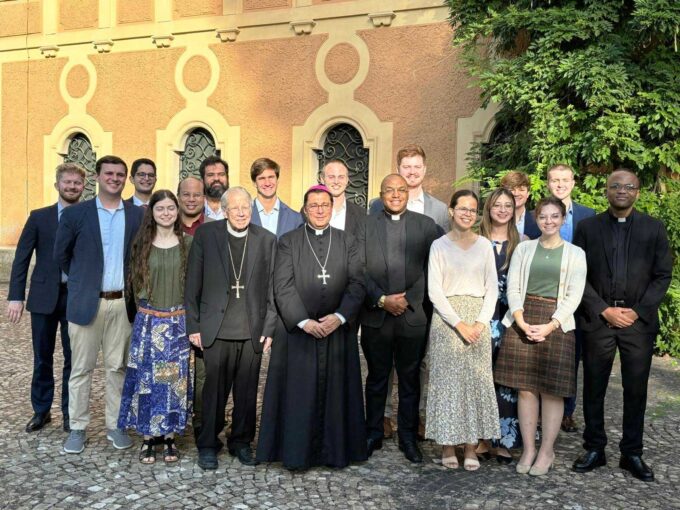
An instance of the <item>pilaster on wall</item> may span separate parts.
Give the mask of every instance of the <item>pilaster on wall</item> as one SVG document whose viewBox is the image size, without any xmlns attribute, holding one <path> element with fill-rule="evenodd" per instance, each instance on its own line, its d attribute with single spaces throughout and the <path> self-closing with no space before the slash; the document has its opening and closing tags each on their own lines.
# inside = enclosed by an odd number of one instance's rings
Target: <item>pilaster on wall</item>
<svg viewBox="0 0 680 510">
<path fill-rule="evenodd" d="M 471 117 L 459 118 L 457 122 L 456 156 L 455 177 L 456 181 L 462 178 L 467 174 L 467 156 L 474 143 L 487 142 L 495 124 L 495 116 L 499 109 L 499 105 L 495 103 L 491 103 L 485 108 L 479 108 Z"/>
</svg>

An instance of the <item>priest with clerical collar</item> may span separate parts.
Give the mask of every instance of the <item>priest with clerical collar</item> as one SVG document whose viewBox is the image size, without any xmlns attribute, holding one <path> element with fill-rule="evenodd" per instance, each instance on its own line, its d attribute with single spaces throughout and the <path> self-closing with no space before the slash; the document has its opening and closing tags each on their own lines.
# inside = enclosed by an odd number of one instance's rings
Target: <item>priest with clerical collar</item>
<svg viewBox="0 0 680 510">
<path fill-rule="evenodd" d="M 231 423 L 231 433 L 227 439 L 228 452 L 245 465 L 256 465 L 250 446 L 255 434 L 257 390 L 262 352 L 269 351 L 276 326 L 277 318 L 273 295 L 273 274 L 276 249 L 276 237 L 264 228 L 250 224 L 252 210 L 250 195 L 243 187 L 232 187 L 223 194 L 221 204 L 225 219 L 203 224 L 197 229 L 188 259 L 185 292 L 187 315 L 187 331 L 192 344 L 203 350 L 206 375 L 203 391 L 202 427 L 197 439 L 199 453 L 198 464 L 203 469 L 217 469 L 217 454 L 223 444 L 217 437 L 225 427 L 225 409 L 232 386 L 234 406 Z"/>
<path fill-rule="evenodd" d="M 343 467 L 352 462 L 366 460 L 366 438 L 359 355 L 357 341 L 351 341 L 349 322 L 355 321 L 364 297 L 363 275 L 359 251 L 353 237 L 347 233 L 330 226 L 333 198 L 327 187 L 316 184 L 304 194 L 304 208 L 308 223 L 280 237 L 274 272 L 274 294 L 280 318 L 273 345 L 264 397 L 257 456 L 258 461 L 275 462 L 280 460 L 287 469 L 296 470 L 317 466 Z"/>
</svg>

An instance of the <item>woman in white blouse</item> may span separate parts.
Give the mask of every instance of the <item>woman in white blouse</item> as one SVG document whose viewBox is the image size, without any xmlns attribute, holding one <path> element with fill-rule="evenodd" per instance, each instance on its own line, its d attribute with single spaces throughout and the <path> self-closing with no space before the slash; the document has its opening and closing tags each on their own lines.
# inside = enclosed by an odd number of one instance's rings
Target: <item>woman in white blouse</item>
<svg viewBox="0 0 680 510">
<path fill-rule="evenodd" d="M 479 439 L 499 438 L 499 420 L 492 373 L 491 342 L 489 323 L 494 311 L 498 294 L 498 285 L 493 249 L 489 240 L 475 233 L 473 229 L 477 215 L 478 199 L 472 191 L 462 190 L 455 193 L 450 202 L 449 213 L 452 218 L 452 230 L 431 245 L 428 269 L 428 292 L 435 309 L 430 332 L 430 379 L 427 402 L 426 436 L 442 445 L 442 463 L 444 467 L 453 469 L 458 467 L 455 445 L 464 444 L 464 468 L 471 471 L 480 468 L 475 451 Z"/>
<path fill-rule="evenodd" d="M 524 449 L 516 468 L 518 473 L 540 476 L 548 472 L 554 460 L 554 443 L 559 432 L 564 408 L 563 397 L 573 396 L 575 392 L 575 360 L 574 313 L 582 299 L 586 278 L 586 260 L 584 251 L 560 238 L 560 228 L 565 220 L 566 208 L 560 200 L 554 197 L 548 197 L 539 201 L 535 210 L 536 220 L 542 235 L 537 239 L 520 243 L 516 249 L 509 267 L 507 292 L 509 309 L 503 321 L 507 326 L 495 367 L 495 379 L 497 383 L 519 390 L 518 413 Z M 535 437 L 540 407 L 542 438 L 540 449 L 536 452 Z"/>
</svg>

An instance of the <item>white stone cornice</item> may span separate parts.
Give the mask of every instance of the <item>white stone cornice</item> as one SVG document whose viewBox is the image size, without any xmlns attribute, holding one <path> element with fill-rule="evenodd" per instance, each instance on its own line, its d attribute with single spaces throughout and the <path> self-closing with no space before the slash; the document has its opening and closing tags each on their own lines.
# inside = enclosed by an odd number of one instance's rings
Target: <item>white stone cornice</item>
<svg viewBox="0 0 680 510">
<path fill-rule="evenodd" d="M 234 42 L 237 38 L 237 37 L 240 32 L 239 28 L 231 28 L 227 29 L 216 29 L 216 36 L 223 42 Z"/>
<path fill-rule="evenodd" d="M 396 17 L 395 13 L 391 11 L 387 11 L 385 12 L 369 13 L 368 16 L 373 23 L 374 27 L 389 26 L 392 24 L 392 20 Z"/>
<path fill-rule="evenodd" d="M 314 20 L 305 20 L 301 21 L 290 22 L 291 28 L 295 31 L 296 35 L 306 35 L 311 33 L 316 23 Z"/>
<path fill-rule="evenodd" d="M 151 37 L 154 44 L 159 48 L 165 48 L 169 47 L 174 39 L 174 36 L 171 34 L 164 35 L 156 35 Z"/>
<path fill-rule="evenodd" d="M 109 53 L 111 50 L 114 43 L 113 41 L 109 39 L 110 40 L 101 40 L 93 41 L 93 45 L 96 50 L 100 53 Z"/>
<path fill-rule="evenodd" d="M 55 58 L 59 50 L 59 47 L 55 45 L 48 45 L 46 46 L 41 46 L 39 49 L 42 55 L 46 58 Z"/>
</svg>

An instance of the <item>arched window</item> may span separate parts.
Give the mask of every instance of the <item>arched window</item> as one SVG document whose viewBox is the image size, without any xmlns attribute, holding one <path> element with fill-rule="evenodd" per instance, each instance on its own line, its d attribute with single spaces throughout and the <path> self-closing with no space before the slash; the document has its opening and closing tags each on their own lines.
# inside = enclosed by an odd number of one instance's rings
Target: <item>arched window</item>
<svg viewBox="0 0 680 510">
<path fill-rule="evenodd" d="M 86 172 L 85 188 L 81 198 L 83 200 L 94 198 L 96 194 L 95 166 L 97 157 L 94 151 L 91 143 L 87 136 L 81 133 L 76 133 L 70 138 L 66 154 L 62 154 L 64 163 L 75 163 L 82 167 Z"/>
<path fill-rule="evenodd" d="M 346 191 L 346 195 L 349 200 L 362 207 L 367 208 L 369 151 L 365 148 L 362 137 L 358 130 L 350 124 L 344 123 L 336 125 L 329 129 L 324 138 L 322 149 L 315 149 L 320 172 L 328 160 L 338 159 L 344 162 L 349 171 L 349 184 Z"/>
<path fill-rule="evenodd" d="M 200 128 L 194 128 L 188 135 L 186 139 L 184 149 L 180 154 L 180 168 L 179 179 L 180 181 L 189 176 L 200 177 L 199 172 L 200 165 L 204 159 L 213 155 L 220 156 L 220 151 L 216 149 L 216 145 L 213 137 L 206 129 Z"/>
</svg>

